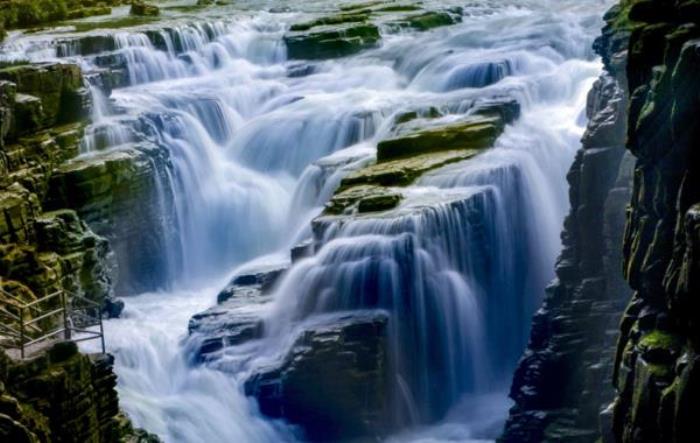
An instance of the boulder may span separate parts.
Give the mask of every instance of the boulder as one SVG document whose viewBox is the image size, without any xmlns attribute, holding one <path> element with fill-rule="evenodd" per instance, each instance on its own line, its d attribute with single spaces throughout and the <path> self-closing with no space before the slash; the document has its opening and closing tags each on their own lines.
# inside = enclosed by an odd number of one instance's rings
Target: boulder
<svg viewBox="0 0 700 443">
<path fill-rule="evenodd" d="M 386 340 L 388 315 L 380 311 L 356 311 L 349 313 L 329 314 L 310 319 L 307 324 L 302 325 L 302 330 L 286 356 L 277 366 L 259 369 L 245 384 L 246 394 L 256 398 L 263 414 L 276 418 L 282 418 L 301 427 L 310 441 L 340 441 L 346 439 L 365 437 L 377 438 L 387 432 L 387 389 L 388 357 Z"/>
<path fill-rule="evenodd" d="M 264 293 L 270 293 L 274 286 L 281 278 L 289 267 L 287 263 L 281 264 L 274 264 L 258 267 L 242 274 L 238 275 L 232 279 L 222 291 L 217 295 L 217 302 L 221 303 L 234 296 L 239 289 L 254 287 Z"/>
</svg>

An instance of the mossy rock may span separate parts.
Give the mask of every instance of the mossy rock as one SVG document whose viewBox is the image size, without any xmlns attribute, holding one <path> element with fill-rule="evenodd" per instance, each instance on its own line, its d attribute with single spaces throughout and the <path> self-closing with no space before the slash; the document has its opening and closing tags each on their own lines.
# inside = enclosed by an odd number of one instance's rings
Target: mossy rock
<svg viewBox="0 0 700 443">
<path fill-rule="evenodd" d="M 651 364 L 667 365 L 671 365 L 680 354 L 684 343 L 681 337 L 669 332 L 658 330 L 652 330 L 643 335 L 637 345 L 642 357 Z"/>
<path fill-rule="evenodd" d="M 18 93 L 36 97 L 41 100 L 41 128 L 49 127 L 59 123 L 71 123 L 82 119 L 87 116 L 90 107 L 88 91 L 83 87 L 82 72 L 78 65 L 62 63 L 42 63 L 10 66 L 0 69 L 0 80 L 10 81 L 15 84 Z M 31 124 L 36 122 L 18 119 L 16 126 L 16 133 L 26 133 L 37 129 L 32 127 L 22 128 L 23 123 Z"/>
<path fill-rule="evenodd" d="M 383 162 L 377 163 L 350 174 L 341 181 L 341 187 L 347 187 L 362 184 L 374 184 L 384 186 L 405 186 L 412 183 L 415 179 L 429 171 L 452 163 L 469 159 L 480 153 L 481 149 L 458 149 L 425 154 Z"/>
<path fill-rule="evenodd" d="M 143 16 L 154 17 L 160 15 L 160 10 L 157 6 L 150 4 L 136 1 L 132 5 L 130 11 L 130 15 L 139 16 Z"/>
<path fill-rule="evenodd" d="M 15 183 L 6 189 L 0 191 L 0 241 L 4 243 L 24 242 L 32 239 L 34 234 L 33 222 L 37 215 L 40 207 L 36 196 L 28 191 L 19 184 Z"/>
<path fill-rule="evenodd" d="M 400 28 L 408 28 L 420 31 L 425 31 L 440 27 L 452 25 L 461 22 L 461 18 L 459 15 L 443 11 L 429 11 L 421 13 L 407 16 L 391 22 L 390 25 Z"/>
<path fill-rule="evenodd" d="M 17 135 L 32 133 L 38 130 L 43 126 L 44 118 L 44 112 L 41 99 L 32 95 L 19 93 L 15 96 L 14 113 L 14 117 L 13 121 L 14 127 L 12 132 Z"/>
<path fill-rule="evenodd" d="M 398 12 L 410 12 L 422 10 L 419 6 L 410 4 L 398 4 L 394 5 L 380 6 L 372 9 L 374 11 L 379 13 Z"/>
<path fill-rule="evenodd" d="M 397 114 L 394 119 L 394 129 L 398 129 L 398 125 L 399 126 L 418 119 L 435 119 L 441 117 L 442 113 L 434 106 L 429 107 L 416 110 L 408 111 Z"/>
<path fill-rule="evenodd" d="M 400 203 L 402 196 L 397 190 L 376 185 L 364 184 L 347 188 L 335 194 L 331 200 L 326 205 L 324 212 L 325 215 L 339 215 L 345 213 L 356 212 L 373 212 L 389 210 L 394 208 Z"/>
<path fill-rule="evenodd" d="M 64 57 L 72 55 L 93 55 L 111 51 L 118 49 L 113 35 L 105 34 L 90 34 L 88 35 L 82 35 L 78 37 L 58 40 L 56 47 L 58 57 Z"/>
<path fill-rule="evenodd" d="M 323 17 L 307 22 L 295 24 L 290 27 L 290 31 L 306 31 L 313 28 L 321 26 L 345 24 L 350 23 L 364 22 L 368 20 L 370 14 L 364 13 L 353 13 L 349 14 L 341 14 Z"/>
<path fill-rule="evenodd" d="M 433 152 L 458 149 L 483 149 L 491 146 L 504 129 L 504 120 L 499 116 L 472 116 L 458 122 L 399 135 L 393 138 L 383 141 L 378 144 L 377 158 L 379 162 L 383 162 L 399 158 Z"/>
<path fill-rule="evenodd" d="M 107 6 L 94 6 L 90 7 L 86 7 L 70 10 L 67 15 L 66 19 L 76 19 L 94 16 L 106 15 L 110 15 L 112 11 L 111 7 Z"/>
<path fill-rule="evenodd" d="M 387 2 L 379 0 L 381 1 L 371 1 L 365 2 L 346 5 L 341 6 L 340 9 L 342 11 L 354 11 L 366 9 L 385 4 Z"/>
<path fill-rule="evenodd" d="M 310 31 L 291 32 L 285 35 L 284 39 L 290 59 L 323 59 L 343 57 L 354 54 L 368 48 L 376 46 L 380 39 L 379 31 L 376 25 L 368 23 L 358 23 L 339 26 L 324 26 L 314 28 Z"/>
</svg>

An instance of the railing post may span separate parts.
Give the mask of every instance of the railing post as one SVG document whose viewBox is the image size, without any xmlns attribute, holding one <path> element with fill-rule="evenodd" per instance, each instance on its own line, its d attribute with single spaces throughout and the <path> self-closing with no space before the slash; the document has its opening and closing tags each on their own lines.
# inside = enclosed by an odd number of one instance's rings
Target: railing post
<svg viewBox="0 0 700 443">
<path fill-rule="evenodd" d="M 63 289 L 61 292 L 61 301 L 63 310 L 64 332 L 64 337 L 67 341 L 71 339 L 71 333 L 68 312 L 68 305 L 66 302 L 66 293 Z"/>
<path fill-rule="evenodd" d="M 103 323 L 102 317 L 101 313 L 98 312 L 99 323 L 100 331 L 100 337 L 102 350 L 102 354 L 106 353 L 105 341 Z"/>
<path fill-rule="evenodd" d="M 20 306 L 19 310 L 20 318 L 20 351 L 21 359 L 24 359 L 25 355 L 24 343 L 25 343 L 24 317 L 24 307 Z"/>
</svg>

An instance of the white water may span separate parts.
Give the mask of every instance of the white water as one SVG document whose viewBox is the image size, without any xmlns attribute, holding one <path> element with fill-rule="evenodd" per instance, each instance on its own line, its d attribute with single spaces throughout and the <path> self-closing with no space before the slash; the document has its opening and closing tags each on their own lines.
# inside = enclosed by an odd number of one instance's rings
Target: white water
<svg viewBox="0 0 700 443">
<path fill-rule="evenodd" d="M 404 381 L 407 390 L 391 400 L 397 422 L 407 429 L 391 441 L 467 441 L 494 438 L 507 411 L 506 392 L 513 367 L 526 341 L 530 317 L 549 278 L 559 246 L 560 226 L 567 208 L 565 176 L 582 132 L 585 96 L 600 68 L 589 49 L 607 1 L 485 0 L 466 8 L 462 24 L 421 34 L 384 35 L 382 47 L 349 58 L 315 64 L 313 75 L 287 76 L 300 63 L 287 61 L 281 37 L 287 24 L 301 19 L 299 13 L 272 14 L 258 11 L 231 14 L 225 19 L 177 26 L 160 33 L 165 50 L 159 50 L 145 33 L 118 32 L 115 53 L 125 59 L 131 86 L 113 91 L 110 103 L 100 100 L 83 147 L 88 152 L 133 140 L 136 128 L 169 150 L 174 165 L 168 184 L 175 189 L 180 242 L 168 246 L 167 292 L 128 297 L 123 319 L 107 322 L 108 347 L 115 355 L 122 406 L 137 425 L 159 434 L 168 442 L 275 442 L 295 439 L 290 428 L 263 418 L 242 392 L 242 382 L 256 364 L 278 354 L 300 323 L 330 310 L 382 307 L 392 312 L 391 349 L 397 377 Z M 235 269 L 250 260 L 273 261 L 310 235 L 309 224 L 345 173 L 371 160 L 377 141 L 387 136 L 396 113 L 435 106 L 451 119 L 467 111 L 475 99 L 506 95 L 522 104 L 522 116 L 499 140 L 495 148 L 473 160 L 436 171 L 409 188 L 400 219 L 362 220 L 342 226 L 328 225 L 319 254 L 296 265 L 284 279 L 266 316 L 271 333 L 255 346 L 228 350 L 219 364 L 228 364 L 229 373 L 190 365 L 183 340 L 189 317 L 215 303 L 215 295 Z M 53 58 L 58 53 L 41 37 L 11 41 L 13 50 L 35 59 Z M 97 61 L 70 48 L 60 49 L 91 69 Z M 322 0 L 302 7 L 324 8 Z"/>
</svg>

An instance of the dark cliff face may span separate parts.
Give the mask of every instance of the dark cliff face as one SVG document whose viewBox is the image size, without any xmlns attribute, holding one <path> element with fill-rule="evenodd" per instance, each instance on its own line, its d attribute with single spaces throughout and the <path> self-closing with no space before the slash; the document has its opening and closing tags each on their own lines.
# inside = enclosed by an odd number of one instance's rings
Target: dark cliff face
<svg viewBox="0 0 700 443">
<path fill-rule="evenodd" d="M 700 265 L 699 246 L 700 161 L 698 157 L 700 96 L 700 1 L 641 1 L 631 7 L 630 16 L 635 22 L 630 40 L 627 72 L 630 94 L 627 147 L 636 157 L 633 192 L 628 211 L 624 245 L 624 275 L 635 292 L 622 320 L 616 358 L 614 380 L 618 395 L 614 407 L 614 433 L 616 440 L 625 442 L 652 441 L 677 442 L 698 440 L 692 431 L 700 402 L 700 358 L 696 353 L 700 333 L 697 270 Z"/>
<path fill-rule="evenodd" d="M 605 71 L 590 93 L 588 110 L 590 124 L 569 175 L 571 207 L 562 235 L 564 247 L 556 269 L 557 278 L 550 287 L 543 306 L 535 316 L 530 341 L 514 377 L 511 395 L 515 401 L 502 440 L 510 442 L 568 441 L 670 442 L 694 441 L 691 431 L 693 412 L 700 408 L 700 360 L 695 351 L 700 336 L 696 273 L 700 265 L 699 245 L 700 183 L 697 144 L 700 136 L 697 116 L 700 109 L 700 1 L 624 0 L 605 16 L 607 24 L 595 46 L 605 65 Z"/>
</svg>

